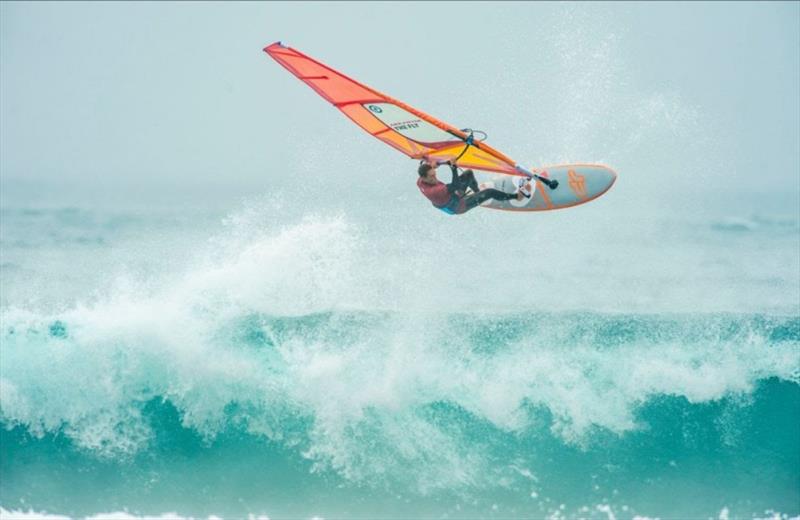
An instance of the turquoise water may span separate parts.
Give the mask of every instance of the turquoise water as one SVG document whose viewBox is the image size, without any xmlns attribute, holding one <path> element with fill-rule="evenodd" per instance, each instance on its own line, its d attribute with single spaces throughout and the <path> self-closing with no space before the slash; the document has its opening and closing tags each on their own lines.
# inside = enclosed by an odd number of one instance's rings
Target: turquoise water
<svg viewBox="0 0 800 520">
<path fill-rule="evenodd" d="M 159 514 L 292 517 L 429 518 L 692 518 L 797 516 L 800 512 L 800 320 L 798 292 L 798 219 L 788 211 L 733 216 L 724 212 L 690 220 L 663 213 L 640 223 L 579 209 L 556 227 L 547 215 L 522 239 L 506 239 L 521 228 L 519 216 L 480 211 L 456 221 L 409 202 L 379 214 L 369 203 L 351 210 L 321 205 L 314 212 L 286 205 L 280 189 L 268 197 L 216 197 L 216 203 L 175 208 L 152 197 L 146 206 L 67 190 L 46 196 L 29 185 L 8 183 L 3 191 L 2 246 L 3 273 L 0 382 L 2 422 L 0 504 L 5 510 L 31 510 L 81 516 L 113 511 Z M 513 261 L 498 260 L 499 247 Z"/>
</svg>

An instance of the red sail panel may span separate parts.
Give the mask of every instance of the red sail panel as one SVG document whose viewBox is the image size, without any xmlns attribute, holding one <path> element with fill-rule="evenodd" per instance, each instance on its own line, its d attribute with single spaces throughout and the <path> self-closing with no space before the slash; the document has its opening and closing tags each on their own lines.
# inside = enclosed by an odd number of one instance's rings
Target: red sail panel
<svg viewBox="0 0 800 520">
<path fill-rule="evenodd" d="M 458 129 L 356 81 L 294 49 L 284 46 L 278 42 L 265 47 L 264 51 L 342 112 L 355 123 L 375 137 L 412 158 L 429 157 L 442 160 L 454 159 L 459 156 L 465 147 L 466 134 Z M 514 161 L 480 141 L 472 146 L 457 161 L 463 167 L 518 175 Z"/>
</svg>

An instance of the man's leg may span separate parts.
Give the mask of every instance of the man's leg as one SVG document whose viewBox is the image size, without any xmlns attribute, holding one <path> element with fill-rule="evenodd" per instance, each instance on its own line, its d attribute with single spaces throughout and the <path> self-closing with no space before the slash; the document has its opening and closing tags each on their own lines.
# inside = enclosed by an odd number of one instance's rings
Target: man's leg
<svg viewBox="0 0 800 520">
<path fill-rule="evenodd" d="M 465 206 L 465 212 L 470 210 L 478 206 L 484 202 L 490 199 L 501 201 L 505 201 L 515 199 L 518 197 L 513 193 L 508 193 L 492 188 L 487 189 L 481 190 L 464 198 Z"/>
<path fill-rule="evenodd" d="M 459 177 L 459 183 L 463 186 L 467 186 L 471 188 L 473 192 L 478 193 L 480 190 L 479 186 L 475 178 L 474 172 L 470 169 L 463 172 Z"/>
</svg>

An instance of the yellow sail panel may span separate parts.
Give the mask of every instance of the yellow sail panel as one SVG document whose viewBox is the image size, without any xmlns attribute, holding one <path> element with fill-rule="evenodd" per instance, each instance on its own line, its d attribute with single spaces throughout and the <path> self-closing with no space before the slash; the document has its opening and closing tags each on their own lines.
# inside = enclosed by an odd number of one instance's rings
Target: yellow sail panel
<svg viewBox="0 0 800 520">
<path fill-rule="evenodd" d="M 509 174 L 514 175 L 520 175 L 511 163 L 496 157 L 485 150 L 480 149 L 473 145 L 468 148 L 458 160 L 458 165 L 463 168 L 468 168 Z M 428 155 L 430 158 L 443 161 L 452 160 L 459 156 L 464 149 L 464 145 L 460 149 L 436 150 Z"/>
<path fill-rule="evenodd" d="M 458 159 L 458 165 L 464 168 L 468 168 L 477 169 L 513 175 L 520 175 L 520 173 L 516 168 L 513 160 L 482 142 L 476 142 L 467 147 L 465 143 L 459 143 L 447 148 L 438 149 L 429 154 L 430 158 L 443 161 Z"/>
</svg>

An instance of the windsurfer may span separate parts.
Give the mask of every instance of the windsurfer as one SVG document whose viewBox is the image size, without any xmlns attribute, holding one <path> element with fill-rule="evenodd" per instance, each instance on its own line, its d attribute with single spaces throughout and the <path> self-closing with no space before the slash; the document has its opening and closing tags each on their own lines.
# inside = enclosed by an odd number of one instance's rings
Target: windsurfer
<svg viewBox="0 0 800 520">
<path fill-rule="evenodd" d="M 472 170 L 467 170 L 460 174 L 456 165 L 450 161 L 443 164 L 449 164 L 452 174 L 452 180 L 449 184 L 445 184 L 436 178 L 436 168 L 441 164 L 432 160 L 423 160 L 418 169 L 419 178 L 417 184 L 422 194 L 430 200 L 434 206 L 448 213 L 455 214 L 462 214 L 476 207 L 490 199 L 501 201 L 514 200 L 522 200 L 523 197 L 530 197 L 530 186 L 524 186 L 515 193 L 509 193 L 492 188 L 480 189 Z M 469 194 L 465 194 L 468 188 L 473 191 Z"/>
</svg>

